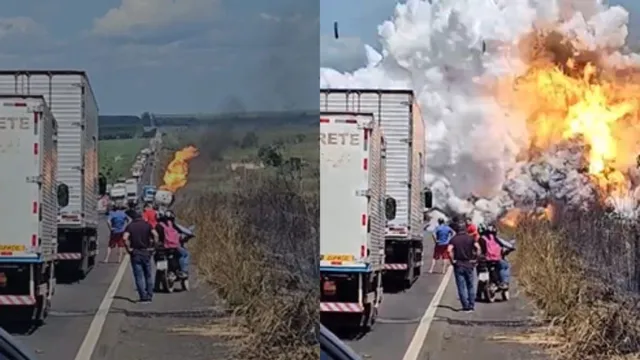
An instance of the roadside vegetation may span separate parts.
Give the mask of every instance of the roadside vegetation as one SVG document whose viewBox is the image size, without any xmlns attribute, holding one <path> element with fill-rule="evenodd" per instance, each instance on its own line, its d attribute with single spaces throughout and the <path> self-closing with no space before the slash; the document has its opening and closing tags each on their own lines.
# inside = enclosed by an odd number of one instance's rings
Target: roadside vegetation
<svg viewBox="0 0 640 360">
<path fill-rule="evenodd" d="M 319 358 L 315 332 L 318 321 L 318 260 L 319 182 L 316 120 L 312 125 L 300 125 L 306 120 L 279 127 L 262 126 L 242 127 L 235 125 L 177 131 L 166 135 L 162 146 L 166 148 L 165 160 L 175 149 L 191 144 L 199 148 L 201 155 L 191 162 L 188 185 L 177 193 L 176 215 L 186 223 L 196 225 L 197 236 L 190 245 L 199 276 L 212 286 L 234 314 L 232 323 L 243 334 L 235 340 L 233 350 L 235 357 L 241 359 L 282 360 Z"/>
<path fill-rule="evenodd" d="M 99 157 L 100 171 L 107 179 L 108 183 L 112 183 L 121 177 L 126 177 L 130 176 L 130 168 L 140 150 L 149 145 L 149 139 L 141 138 L 133 138 L 131 139 L 123 139 L 101 140 L 99 143 Z"/>
<path fill-rule="evenodd" d="M 640 229 L 637 222 L 615 218 L 603 209 L 596 206 L 587 212 L 575 212 L 555 205 L 551 220 L 530 215 L 521 218 L 516 229 L 511 229 L 517 239 L 518 250 L 512 255 L 519 284 L 533 301 L 549 325 L 544 331 L 549 339 L 551 354 L 560 359 L 640 359 L 640 314 L 638 293 L 640 288 Z"/>
</svg>

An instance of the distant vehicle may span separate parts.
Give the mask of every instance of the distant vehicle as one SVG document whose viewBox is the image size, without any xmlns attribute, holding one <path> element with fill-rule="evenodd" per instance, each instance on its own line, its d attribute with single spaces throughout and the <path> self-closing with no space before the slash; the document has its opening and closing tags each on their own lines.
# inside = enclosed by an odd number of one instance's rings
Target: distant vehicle
<svg viewBox="0 0 640 360">
<path fill-rule="evenodd" d="M 128 178 L 125 182 L 126 189 L 127 193 L 126 198 L 127 196 L 127 203 L 137 205 L 139 197 L 139 184 L 138 179 L 134 178 Z"/>
<path fill-rule="evenodd" d="M 328 329 L 324 326 L 321 323 L 318 334 L 318 342 L 320 346 L 320 360 L 361 360 L 363 359 Z"/>
<path fill-rule="evenodd" d="M 3 309 L 3 321 L 10 317 L 19 322 L 42 322 L 48 314 L 56 283 L 55 279 L 57 218 L 59 208 L 68 205 L 69 194 L 65 184 L 57 185 L 57 123 L 42 96 L 0 95 L 0 142 L 2 149 L 0 168 L 8 170 L 0 172 L 0 182 L 6 186 L 0 187 L 0 225 L 2 229 L 0 236 L 0 305 Z"/>
<path fill-rule="evenodd" d="M 0 93 L 30 94 L 43 96 L 58 124 L 58 168 L 57 183 L 65 185 L 69 193 L 69 202 L 60 206 L 58 221 L 58 267 L 62 266 L 75 272 L 82 278 L 96 262 L 98 222 L 97 201 L 99 194 L 104 192 L 99 181 L 98 150 L 98 107 L 87 75 L 84 71 L 66 70 L 48 70 L 26 71 L 0 71 Z"/>
<path fill-rule="evenodd" d="M 110 200 L 112 206 L 122 206 L 126 205 L 127 201 L 126 195 L 127 195 L 126 185 L 123 183 L 116 183 L 111 189 L 109 194 Z"/>
<path fill-rule="evenodd" d="M 366 331 L 374 324 L 382 298 L 382 276 L 384 268 L 385 188 L 385 139 L 372 113 L 320 112 L 320 259 L 320 311 L 322 323 L 356 328 Z"/>
<path fill-rule="evenodd" d="M 154 201 L 157 190 L 155 186 L 151 185 L 147 185 L 143 187 L 143 201 L 147 203 L 151 203 Z"/>
<path fill-rule="evenodd" d="M 320 89 L 320 111 L 352 111 L 373 113 L 384 134 L 387 145 L 387 167 L 386 184 L 387 208 L 394 210 L 395 216 L 388 221 L 385 232 L 385 287 L 403 288 L 411 286 L 421 273 L 423 265 L 423 209 L 431 207 L 431 194 L 425 192 L 424 179 L 425 127 L 414 94 L 411 90 L 349 89 Z"/>
</svg>

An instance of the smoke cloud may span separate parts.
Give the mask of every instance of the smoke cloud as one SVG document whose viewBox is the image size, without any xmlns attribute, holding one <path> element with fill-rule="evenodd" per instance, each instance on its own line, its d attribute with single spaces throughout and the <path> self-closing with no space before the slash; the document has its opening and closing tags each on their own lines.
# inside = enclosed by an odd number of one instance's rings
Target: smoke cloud
<svg viewBox="0 0 640 360">
<path fill-rule="evenodd" d="M 467 1 L 463 0 L 409 0 L 404 4 L 398 4 L 392 19 L 377 27 L 383 52 L 378 53 L 370 47 L 366 49 L 368 65 L 351 73 L 342 73 L 329 68 L 320 68 L 321 88 L 362 88 L 413 89 L 420 104 L 427 131 L 426 146 L 426 183 L 433 191 L 435 204 L 449 213 L 469 214 L 477 221 L 494 219 L 513 207 L 543 206 L 551 200 L 560 200 L 578 206 L 595 195 L 594 187 L 585 172 L 584 144 L 575 140 L 558 143 L 541 150 L 535 158 L 521 155 L 530 152 L 533 135 L 528 132 L 526 116 L 507 107 L 494 95 L 500 91 L 501 79 L 518 77 L 524 73 L 532 61 L 546 61 L 564 66 L 569 58 L 575 57 L 576 66 L 564 71 L 574 71 L 589 62 L 615 67 L 628 67 L 639 63 L 640 56 L 621 52 L 627 36 L 628 11 L 618 6 L 609 7 L 596 0 L 571 1 L 489 0 Z"/>
</svg>

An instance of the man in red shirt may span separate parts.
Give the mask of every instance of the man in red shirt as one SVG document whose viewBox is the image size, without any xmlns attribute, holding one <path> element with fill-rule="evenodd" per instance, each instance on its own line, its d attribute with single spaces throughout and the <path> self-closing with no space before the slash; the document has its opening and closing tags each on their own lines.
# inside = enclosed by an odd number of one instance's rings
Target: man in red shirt
<svg viewBox="0 0 640 360">
<path fill-rule="evenodd" d="M 156 210 L 154 210 L 152 205 L 150 203 L 146 203 L 144 207 L 144 210 L 142 215 L 144 220 L 145 221 L 152 226 L 153 229 L 155 229 L 158 223 Z"/>
<path fill-rule="evenodd" d="M 471 217 L 466 217 L 465 222 L 467 234 L 474 238 L 477 242 L 480 238 L 480 237 L 477 226 L 473 223 Z"/>
</svg>

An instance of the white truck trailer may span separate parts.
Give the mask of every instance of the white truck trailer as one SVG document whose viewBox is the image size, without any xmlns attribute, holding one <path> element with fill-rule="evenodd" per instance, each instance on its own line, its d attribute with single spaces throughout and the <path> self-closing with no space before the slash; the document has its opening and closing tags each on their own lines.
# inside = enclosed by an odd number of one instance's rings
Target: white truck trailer
<svg viewBox="0 0 640 360">
<path fill-rule="evenodd" d="M 321 319 L 322 323 L 366 330 L 372 326 L 377 316 L 378 308 L 382 300 L 382 274 L 384 265 L 385 189 L 385 149 L 383 137 L 373 115 L 369 113 L 321 112 L 320 117 L 320 254 L 321 294 L 320 303 Z"/>
<path fill-rule="evenodd" d="M 98 149 L 98 107 L 86 73 L 82 71 L 45 71 L 17 70 L 15 71 L 0 71 L 0 93 L 28 95 L 42 95 L 58 123 L 58 170 L 57 181 L 68 189 L 69 195 L 68 203 L 60 207 L 58 219 L 58 267 L 73 271 L 83 278 L 95 263 L 97 252 L 98 223 L 99 219 L 97 208 L 98 195 L 103 192 L 99 184 Z"/>
<path fill-rule="evenodd" d="M 410 286 L 419 277 L 423 264 L 423 209 L 432 207 L 424 188 L 424 176 L 425 130 L 419 107 L 412 90 L 348 89 L 320 89 L 320 111 L 348 111 L 373 113 L 384 134 L 387 145 L 387 165 L 386 182 L 387 208 L 395 210 L 395 216 L 387 222 L 385 240 L 385 270 L 384 287 L 391 289 L 402 289 Z"/>
<path fill-rule="evenodd" d="M 40 322 L 45 318 L 50 308 L 56 282 L 55 271 L 58 203 L 68 201 L 65 192 L 59 190 L 56 180 L 57 168 L 57 124 L 43 97 L 32 95 L 19 96 L 13 95 L 0 95 L 0 169 L 0 178 L 3 185 L 0 189 L 1 232 L 0 237 L 0 310 L 2 319 Z"/>
<path fill-rule="evenodd" d="M 127 199 L 127 203 L 128 203 L 130 207 L 134 207 L 138 205 L 138 201 L 140 196 L 139 193 L 139 183 L 137 178 L 131 177 L 126 180 L 125 183 L 127 193 L 126 195 Z"/>
</svg>

